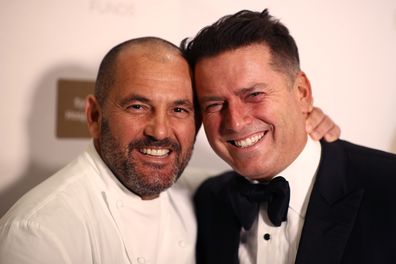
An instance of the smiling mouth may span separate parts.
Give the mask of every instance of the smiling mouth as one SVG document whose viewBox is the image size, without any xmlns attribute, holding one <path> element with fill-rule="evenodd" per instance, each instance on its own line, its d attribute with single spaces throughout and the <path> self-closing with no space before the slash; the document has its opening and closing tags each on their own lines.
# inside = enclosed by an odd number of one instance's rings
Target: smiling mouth
<svg viewBox="0 0 396 264">
<path fill-rule="evenodd" d="M 250 137 L 240 140 L 235 140 L 229 141 L 230 143 L 239 148 L 246 148 L 254 145 L 262 139 L 266 133 L 265 132 L 261 132 L 261 133 L 256 134 Z"/>
<path fill-rule="evenodd" d="M 167 156 L 171 152 L 170 149 L 160 148 L 161 149 L 155 148 L 156 149 L 150 148 L 142 148 L 138 151 L 141 153 L 145 155 L 157 157 L 163 157 Z"/>
</svg>

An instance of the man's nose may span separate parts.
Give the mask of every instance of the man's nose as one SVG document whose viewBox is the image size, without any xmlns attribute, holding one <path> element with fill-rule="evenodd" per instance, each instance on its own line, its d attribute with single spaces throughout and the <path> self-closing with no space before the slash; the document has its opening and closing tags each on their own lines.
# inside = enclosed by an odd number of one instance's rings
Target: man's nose
<svg viewBox="0 0 396 264">
<path fill-rule="evenodd" d="M 144 131 L 145 135 L 157 140 L 161 140 L 166 138 L 169 137 L 170 129 L 168 116 L 164 113 L 156 113 L 154 114 L 153 114 L 148 123 L 146 126 Z"/>
<path fill-rule="evenodd" d="M 240 104 L 234 103 L 230 104 L 227 104 L 226 108 L 223 111 L 223 118 L 222 127 L 225 131 L 236 132 L 240 131 L 247 125 L 248 125 L 250 118 L 248 114 L 247 115 L 246 107 Z"/>
</svg>

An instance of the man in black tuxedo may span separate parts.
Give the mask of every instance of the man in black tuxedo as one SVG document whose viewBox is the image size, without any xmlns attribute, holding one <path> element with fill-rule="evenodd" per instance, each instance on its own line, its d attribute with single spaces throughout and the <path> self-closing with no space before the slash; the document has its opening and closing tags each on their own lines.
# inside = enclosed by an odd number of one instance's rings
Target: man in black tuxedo
<svg viewBox="0 0 396 264">
<path fill-rule="evenodd" d="M 312 106 L 312 93 L 308 78 L 300 68 L 297 46 L 288 29 L 265 10 L 261 13 L 244 10 L 223 18 L 200 31 L 194 39 L 182 43 L 184 52 L 193 67 L 197 97 L 201 108 L 204 128 L 210 144 L 217 154 L 235 170 L 207 180 L 196 193 L 195 200 L 199 226 L 198 230 L 197 263 L 292 263 L 315 264 L 322 263 L 396 263 L 396 203 L 395 199 L 396 173 L 396 155 L 360 146 L 341 140 L 332 143 L 316 142 L 307 137 L 304 120 Z"/>
</svg>

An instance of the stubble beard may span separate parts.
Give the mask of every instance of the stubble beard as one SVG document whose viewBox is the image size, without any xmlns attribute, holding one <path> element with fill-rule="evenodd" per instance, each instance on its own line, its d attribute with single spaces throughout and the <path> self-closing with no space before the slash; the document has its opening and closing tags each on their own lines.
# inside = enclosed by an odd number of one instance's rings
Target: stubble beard
<svg viewBox="0 0 396 264">
<path fill-rule="evenodd" d="M 166 139 L 159 141 L 147 138 L 141 138 L 130 142 L 127 147 L 122 147 L 113 136 L 107 121 L 105 119 L 102 124 L 101 135 L 99 140 L 100 144 L 100 154 L 103 160 L 113 173 L 124 186 L 131 191 L 141 197 L 152 197 L 157 196 L 162 192 L 166 190 L 174 184 L 181 175 L 188 163 L 191 157 L 193 149 L 193 145 L 187 149 L 186 153 L 182 156 L 180 144 L 171 139 Z M 153 147 L 163 147 L 170 148 L 177 156 L 170 169 L 166 167 L 170 165 L 162 165 L 146 162 L 137 161 L 133 156 L 132 152 L 144 147 L 148 148 Z"/>
</svg>

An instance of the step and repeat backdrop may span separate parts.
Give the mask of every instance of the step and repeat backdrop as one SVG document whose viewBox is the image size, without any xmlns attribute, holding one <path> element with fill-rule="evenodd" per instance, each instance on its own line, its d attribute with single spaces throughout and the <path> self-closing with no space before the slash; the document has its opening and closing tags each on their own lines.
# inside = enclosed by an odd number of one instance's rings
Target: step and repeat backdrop
<svg viewBox="0 0 396 264">
<path fill-rule="evenodd" d="M 396 2 L 392 0 L 311 1 L 307 0 L 220 0 L 216 1 L 204 0 L 197 1 L 189 0 L 80 0 L 58 1 L 44 0 L 38 1 L 28 0 L 24 1 L 0 1 L 0 117 L 0 216 L 24 193 L 66 164 L 81 152 L 90 140 L 85 124 L 84 107 L 85 96 L 92 91 L 99 63 L 106 52 L 115 45 L 130 38 L 145 36 L 160 36 L 178 45 L 183 38 L 193 36 L 204 26 L 213 22 L 222 16 L 243 9 L 262 10 L 266 8 L 289 27 L 299 46 L 302 68 L 310 79 L 313 89 L 315 103 L 342 127 L 342 138 L 365 145 L 396 153 Z M 213 154 L 201 129 L 198 135 L 195 151 L 189 167 L 194 173 L 186 177 L 199 177 L 199 170 L 216 173 L 228 169 L 227 165 Z"/>
</svg>

